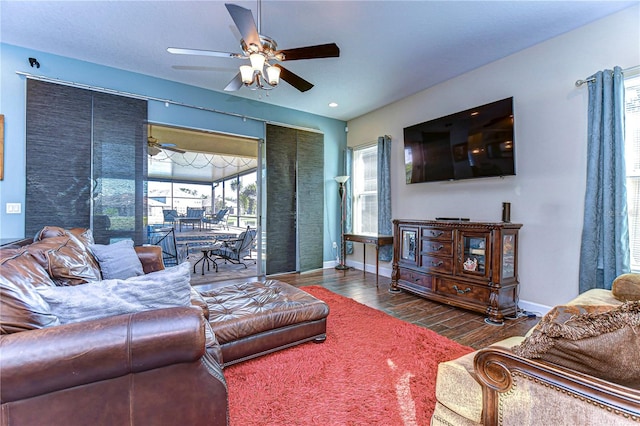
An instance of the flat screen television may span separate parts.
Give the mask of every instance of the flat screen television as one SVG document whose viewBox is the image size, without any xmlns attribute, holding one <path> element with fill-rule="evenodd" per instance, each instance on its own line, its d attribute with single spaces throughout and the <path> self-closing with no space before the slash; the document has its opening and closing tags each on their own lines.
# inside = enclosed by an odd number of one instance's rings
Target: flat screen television
<svg viewBox="0 0 640 426">
<path fill-rule="evenodd" d="M 413 183 L 515 175 L 513 98 L 508 98 L 488 104 L 404 128 L 404 155 L 407 184 Z"/>
</svg>

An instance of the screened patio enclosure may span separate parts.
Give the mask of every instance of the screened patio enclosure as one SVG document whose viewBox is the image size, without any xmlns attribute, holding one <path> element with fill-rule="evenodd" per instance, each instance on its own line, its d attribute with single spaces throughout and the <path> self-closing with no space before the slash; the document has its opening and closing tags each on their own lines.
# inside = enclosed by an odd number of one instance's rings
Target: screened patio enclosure
<svg viewBox="0 0 640 426">
<path fill-rule="evenodd" d="M 148 225 L 162 224 L 164 220 L 163 210 L 176 210 L 178 214 L 185 215 L 188 208 L 202 208 L 209 218 L 222 208 L 229 209 L 227 224 L 242 227 L 257 227 L 257 188 L 258 140 L 211 132 L 150 124 L 148 128 L 148 136 L 158 144 L 159 149 L 151 149 L 148 158 Z"/>
</svg>

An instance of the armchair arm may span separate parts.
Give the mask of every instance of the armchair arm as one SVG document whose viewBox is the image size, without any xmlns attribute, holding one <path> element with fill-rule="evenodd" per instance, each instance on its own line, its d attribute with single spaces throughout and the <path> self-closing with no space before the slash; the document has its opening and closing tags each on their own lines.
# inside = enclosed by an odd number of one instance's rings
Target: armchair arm
<svg viewBox="0 0 640 426">
<path fill-rule="evenodd" d="M 0 401 L 4 403 L 44 394 L 55 391 L 149 370 L 173 364 L 197 361 L 205 352 L 204 320 L 201 309 L 181 307 L 146 311 L 60 326 L 5 335 L 0 336 Z"/>
<path fill-rule="evenodd" d="M 480 350 L 474 360 L 474 368 L 479 382 L 483 389 L 483 425 L 503 424 L 616 424 L 640 421 L 640 390 L 625 387 L 559 366 L 543 362 L 519 357 L 506 348 L 492 347 Z"/>
<path fill-rule="evenodd" d="M 164 269 L 164 265 L 162 255 L 162 249 L 160 246 L 150 245 L 145 246 L 138 246 L 134 247 L 137 254 L 142 264 L 144 273 L 146 274 L 152 272 Z"/>
</svg>

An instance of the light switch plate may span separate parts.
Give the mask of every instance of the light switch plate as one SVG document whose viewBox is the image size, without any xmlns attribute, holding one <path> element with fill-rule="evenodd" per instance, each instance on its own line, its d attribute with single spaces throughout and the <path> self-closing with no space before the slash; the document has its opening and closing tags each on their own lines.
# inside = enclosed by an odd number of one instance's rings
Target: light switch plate
<svg viewBox="0 0 640 426">
<path fill-rule="evenodd" d="M 9 214 L 20 214 L 21 212 L 21 203 L 6 203 L 6 213 Z"/>
</svg>

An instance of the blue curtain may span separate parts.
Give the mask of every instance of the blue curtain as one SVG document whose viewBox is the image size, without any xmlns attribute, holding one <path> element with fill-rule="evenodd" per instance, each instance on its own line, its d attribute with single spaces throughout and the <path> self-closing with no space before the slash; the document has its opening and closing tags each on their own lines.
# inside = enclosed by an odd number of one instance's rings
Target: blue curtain
<svg viewBox="0 0 640 426">
<path fill-rule="evenodd" d="M 377 148 L 378 158 L 378 173 L 377 177 L 378 189 L 378 234 L 383 235 L 393 235 L 392 224 L 391 195 L 390 169 L 391 163 L 391 138 L 387 136 L 378 137 L 378 144 Z M 384 261 L 392 261 L 393 249 L 391 245 L 381 246 L 379 252 L 379 260 Z"/>
<path fill-rule="evenodd" d="M 628 222 L 626 198 L 626 180 L 624 152 L 624 89 L 621 67 L 615 67 L 613 71 L 607 70 L 599 72 L 589 78 L 587 186 L 585 195 L 584 218 L 580 259 L 579 286 L 580 293 L 595 288 L 611 289 L 613 280 L 619 275 L 630 271 L 630 260 Z"/>
<path fill-rule="evenodd" d="M 345 211 L 345 233 L 353 233 L 353 200 L 352 196 L 353 168 L 353 148 L 346 148 L 345 153 L 345 175 L 352 177 L 346 182 Z M 345 243 L 345 250 L 346 254 L 353 254 L 353 242 L 349 241 Z"/>
</svg>

